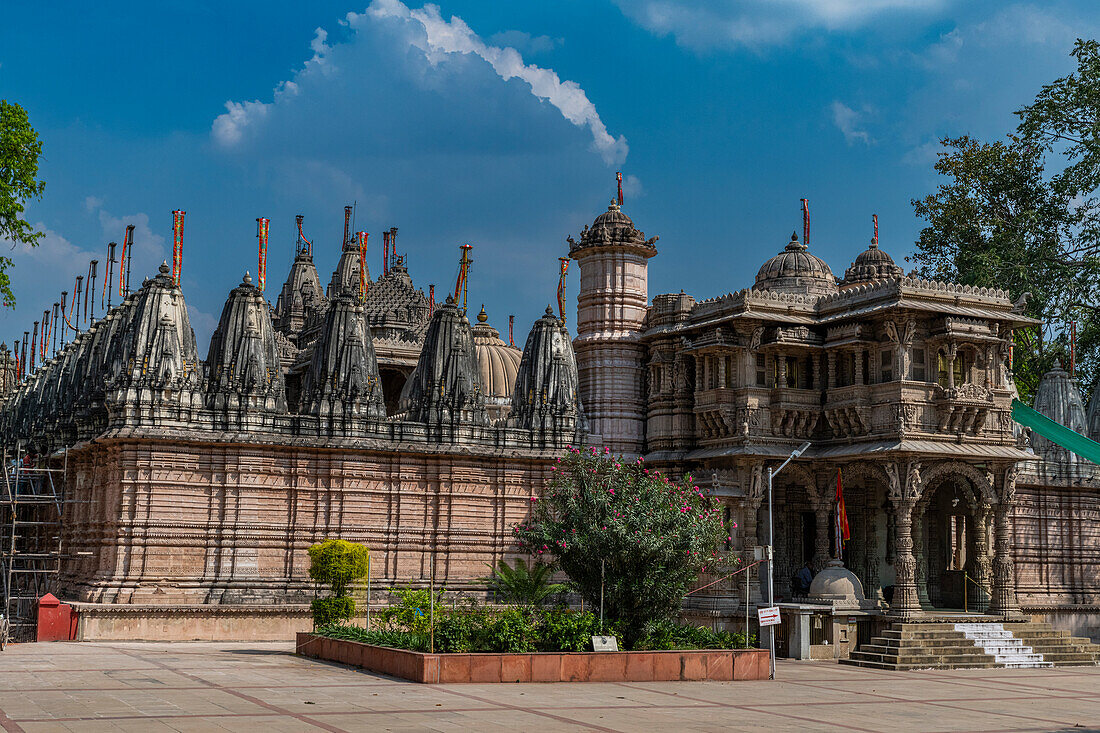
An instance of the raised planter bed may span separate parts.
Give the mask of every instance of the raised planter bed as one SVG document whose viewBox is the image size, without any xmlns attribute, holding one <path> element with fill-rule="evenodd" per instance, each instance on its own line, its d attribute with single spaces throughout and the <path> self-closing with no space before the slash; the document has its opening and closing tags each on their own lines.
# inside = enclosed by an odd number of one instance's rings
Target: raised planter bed
<svg viewBox="0 0 1100 733">
<path fill-rule="evenodd" d="M 770 667 L 767 650 L 750 649 L 720 650 L 554 653 L 464 653 L 428 654 L 323 637 L 308 633 L 297 633 L 296 652 L 302 656 L 341 663 L 420 683 L 511 682 L 598 682 L 704 680 L 768 680 Z"/>
</svg>

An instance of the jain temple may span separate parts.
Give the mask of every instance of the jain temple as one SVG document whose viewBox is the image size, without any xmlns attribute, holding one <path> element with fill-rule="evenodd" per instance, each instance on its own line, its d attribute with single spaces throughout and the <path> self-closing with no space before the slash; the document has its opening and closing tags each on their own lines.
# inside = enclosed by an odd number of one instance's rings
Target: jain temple
<svg viewBox="0 0 1100 733">
<path fill-rule="evenodd" d="M 426 296 L 396 253 L 377 276 L 365 271 L 354 239 L 346 234 L 340 263 L 325 285 L 313 262 L 312 246 L 301 246 L 273 305 L 247 274 L 229 294 L 209 346 L 196 344 L 181 290 L 166 264 L 34 370 L 13 368 L 15 356 L 5 350 L 0 425 L 6 445 L 65 462 L 63 540 L 56 594 L 78 611 L 81 638 L 282 638 L 309 625 L 308 546 L 336 536 L 371 547 L 374 588 L 435 583 L 453 593 L 481 594 L 488 564 L 516 554 L 511 531 L 550 476 L 549 467 L 568 445 L 604 445 L 673 473 L 689 471 L 723 500 L 734 530 L 730 549 L 748 556 L 767 539 L 766 473 L 804 442 L 811 447 L 775 480 L 776 591 L 787 615 L 828 614 L 819 635 L 848 650 L 892 621 L 932 617 L 947 609 L 1042 621 L 1100 641 L 1100 469 L 1013 422 L 1012 333 L 1035 324 L 1006 291 L 909 278 L 876 240 L 852 249 L 852 264 L 834 270 L 795 236 L 777 239 L 753 280 L 719 297 L 648 293 L 648 267 L 659 250 L 615 201 L 567 244 L 579 271 L 574 337 L 550 308 L 513 346 L 482 312 L 471 318 L 462 298 Z M 1100 439 L 1100 394 L 1087 406 L 1068 372 L 1057 369 L 1044 376 L 1034 403 L 1039 412 L 1083 434 Z M 738 576 L 685 600 L 686 617 L 738 629 L 764 596 Z M 842 472 L 851 536 L 838 563 L 831 528 L 838 468 Z M 807 560 L 823 580 L 802 599 L 790 579 Z"/>
</svg>

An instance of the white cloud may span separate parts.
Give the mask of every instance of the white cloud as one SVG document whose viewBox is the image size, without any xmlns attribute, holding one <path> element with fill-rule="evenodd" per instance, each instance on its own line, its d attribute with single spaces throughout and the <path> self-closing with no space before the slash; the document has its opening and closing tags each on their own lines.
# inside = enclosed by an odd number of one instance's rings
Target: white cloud
<svg viewBox="0 0 1100 733">
<path fill-rule="evenodd" d="M 681 45 L 696 48 L 729 47 L 745 47 L 756 48 L 785 43 L 809 31 L 820 30 L 835 32 L 857 29 L 886 14 L 911 13 L 925 13 L 939 9 L 947 0 L 614 0 L 622 12 L 640 25 L 658 35 L 673 35 Z"/>
<path fill-rule="evenodd" d="M 534 55 L 548 52 L 559 46 L 563 45 L 565 39 L 552 37 L 545 35 L 534 36 L 523 31 L 515 30 L 506 30 L 492 35 L 489 40 L 493 46 L 509 46 L 525 54 Z"/>
<path fill-rule="evenodd" d="M 830 108 L 833 121 L 836 126 L 842 133 L 847 143 L 851 145 L 858 141 L 866 145 L 871 145 L 874 141 L 866 130 L 861 128 L 861 120 L 866 114 L 866 109 L 862 112 L 858 112 L 838 100 L 834 100 Z"/>
<path fill-rule="evenodd" d="M 320 85 L 320 77 L 337 75 L 353 86 L 365 75 L 390 71 L 386 69 L 371 70 L 344 64 L 356 60 L 355 46 L 371 42 L 367 37 L 382 27 L 397 35 L 406 46 L 419 50 L 430 66 L 420 72 L 422 77 L 434 71 L 437 79 L 419 79 L 420 83 L 429 87 L 466 70 L 461 63 L 471 56 L 487 63 L 504 83 L 515 79 L 524 83 L 533 96 L 548 103 L 573 125 L 587 129 L 592 137 L 592 146 L 608 165 L 621 163 L 628 153 L 626 138 L 611 135 L 583 89 L 575 82 L 561 79 L 553 70 L 525 63 L 518 49 L 487 44 L 458 16 L 444 21 L 437 6 L 430 5 L 414 10 L 397 0 L 374 0 L 364 13 L 348 13 L 343 23 L 353 34 L 347 41 L 329 46 L 325 29 L 318 28 L 311 44 L 314 55 L 292 79 L 278 84 L 272 102 L 251 101 L 226 103 L 226 112 L 214 119 L 211 130 L 214 140 L 224 147 L 233 148 L 243 142 L 246 132 L 262 126 L 276 107 L 301 95 L 303 87 Z M 367 114 L 377 114 L 385 110 L 363 110 Z M 470 75 L 476 78 L 478 72 L 473 70 Z"/>
<path fill-rule="evenodd" d="M 87 196 L 84 201 L 84 205 L 87 212 L 93 212 L 104 204 L 101 198 L 94 196 Z"/>
<path fill-rule="evenodd" d="M 206 354 L 202 345 L 209 344 L 210 338 L 218 325 L 218 318 L 209 313 L 199 310 L 194 306 L 188 303 L 187 308 L 189 321 L 193 331 L 194 331 L 200 354 L 200 358 L 205 358 Z"/>
</svg>

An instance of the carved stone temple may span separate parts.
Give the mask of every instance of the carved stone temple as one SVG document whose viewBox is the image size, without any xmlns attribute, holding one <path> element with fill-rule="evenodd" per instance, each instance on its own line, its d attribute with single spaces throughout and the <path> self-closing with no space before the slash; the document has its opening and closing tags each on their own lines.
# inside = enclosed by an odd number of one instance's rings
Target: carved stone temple
<svg viewBox="0 0 1100 733">
<path fill-rule="evenodd" d="M 453 591 L 477 591 L 489 563 L 515 554 L 510 533 L 550 475 L 549 466 L 569 444 L 602 444 L 670 471 L 689 471 L 723 500 L 734 529 L 729 549 L 746 553 L 766 542 L 765 474 L 805 441 L 812 446 L 775 479 L 776 587 L 781 600 L 799 601 L 790 579 L 806 560 L 821 571 L 838 555 L 863 588 L 863 611 L 899 620 L 963 607 L 1011 618 L 1028 613 L 1100 638 L 1100 470 L 1013 423 L 1012 330 L 1035 325 L 1005 291 L 910 278 L 874 240 L 839 277 L 793 235 L 742 290 L 700 301 L 685 293 L 648 296 L 646 272 L 658 248 L 614 202 L 568 245 L 580 272 L 575 339 L 550 309 L 532 325 L 522 351 L 505 343 L 482 310 L 475 323 L 450 296 L 437 306 L 414 284 L 404 260 L 396 260 L 359 295 L 359 253 L 348 241 L 326 288 L 307 248 L 299 251 L 273 306 L 247 276 L 229 295 L 204 360 L 190 328 L 183 294 L 165 267 L 23 381 L 5 377 L 1 427 L 7 444 L 49 455 L 68 449 L 61 594 L 85 616 L 87 636 L 126 638 L 246 636 L 307 626 L 304 606 L 317 592 L 307 575 L 309 545 L 338 536 L 370 546 L 375 587 L 434 582 Z M 1086 407 L 1070 375 L 1055 369 L 1041 382 L 1035 408 L 1075 430 L 1100 438 L 1100 394 Z M 736 583 L 720 583 L 686 606 L 690 614 L 704 608 L 734 627 L 744 618 L 744 593 Z M 831 526 L 838 472 L 843 483 L 852 538 L 841 552 L 833 546 Z M 762 600 L 754 583 L 748 603 Z"/>
</svg>

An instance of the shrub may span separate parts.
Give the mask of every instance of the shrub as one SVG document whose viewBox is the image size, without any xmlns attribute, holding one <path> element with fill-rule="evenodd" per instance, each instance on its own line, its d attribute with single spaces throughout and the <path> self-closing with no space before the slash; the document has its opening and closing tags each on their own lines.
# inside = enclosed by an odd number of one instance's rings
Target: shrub
<svg viewBox="0 0 1100 733">
<path fill-rule="evenodd" d="M 348 595 L 347 590 L 351 583 L 368 575 L 369 550 L 361 544 L 335 539 L 331 539 L 312 546 L 308 550 L 311 561 L 309 576 L 315 580 L 329 585 L 334 596 L 343 597 Z"/>
<path fill-rule="evenodd" d="M 723 562 L 717 551 L 729 534 L 722 520 L 719 502 L 685 476 L 679 483 L 643 467 L 642 460 L 628 464 L 612 457 L 606 447 L 601 455 L 594 448 L 586 452 L 572 449 L 553 467 L 554 477 L 541 497 L 532 497 L 531 519 L 516 526 L 513 531 L 520 546 L 536 557 L 553 557 L 593 608 L 600 604 L 601 560 L 605 565 L 604 600 L 606 617 L 621 622 L 625 643 L 629 645 L 642 636 L 651 622 L 676 618 L 686 591 L 702 572 L 718 570 Z"/>
<path fill-rule="evenodd" d="M 566 585 L 550 582 L 553 571 L 552 565 L 536 561 L 529 567 L 523 558 L 517 558 L 512 566 L 502 559 L 493 570 L 493 575 L 482 579 L 500 596 L 505 603 L 533 607 L 541 607 L 552 597 L 565 591 Z"/>
<path fill-rule="evenodd" d="M 540 651 L 556 651 L 577 652 L 589 650 L 591 642 L 591 637 L 600 633 L 598 618 L 590 612 L 577 612 L 562 610 L 547 613 L 544 618 L 538 643 Z"/>
<path fill-rule="evenodd" d="M 341 597 L 317 598 L 310 603 L 315 627 L 325 626 L 342 621 L 348 621 L 354 616 L 356 607 L 353 599 L 346 596 Z"/>
<path fill-rule="evenodd" d="M 438 615 L 435 633 L 435 651 L 447 653 L 480 652 L 577 652 L 590 650 L 591 637 L 599 632 L 599 619 L 590 612 L 581 613 L 565 609 L 539 611 L 517 608 L 503 610 L 469 609 L 443 612 Z M 646 634 L 624 649 L 641 650 L 703 649 L 727 649 L 744 647 L 744 635 L 666 622 L 651 624 Z M 405 628 L 367 629 L 339 624 L 318 626 L 317 633 L 324 636 L 395 648 L 429 651 L 430 634 Z M 613 625 L 606 630 L 611 634 L 620 635 L 621 629 Z"/>
</svg>

